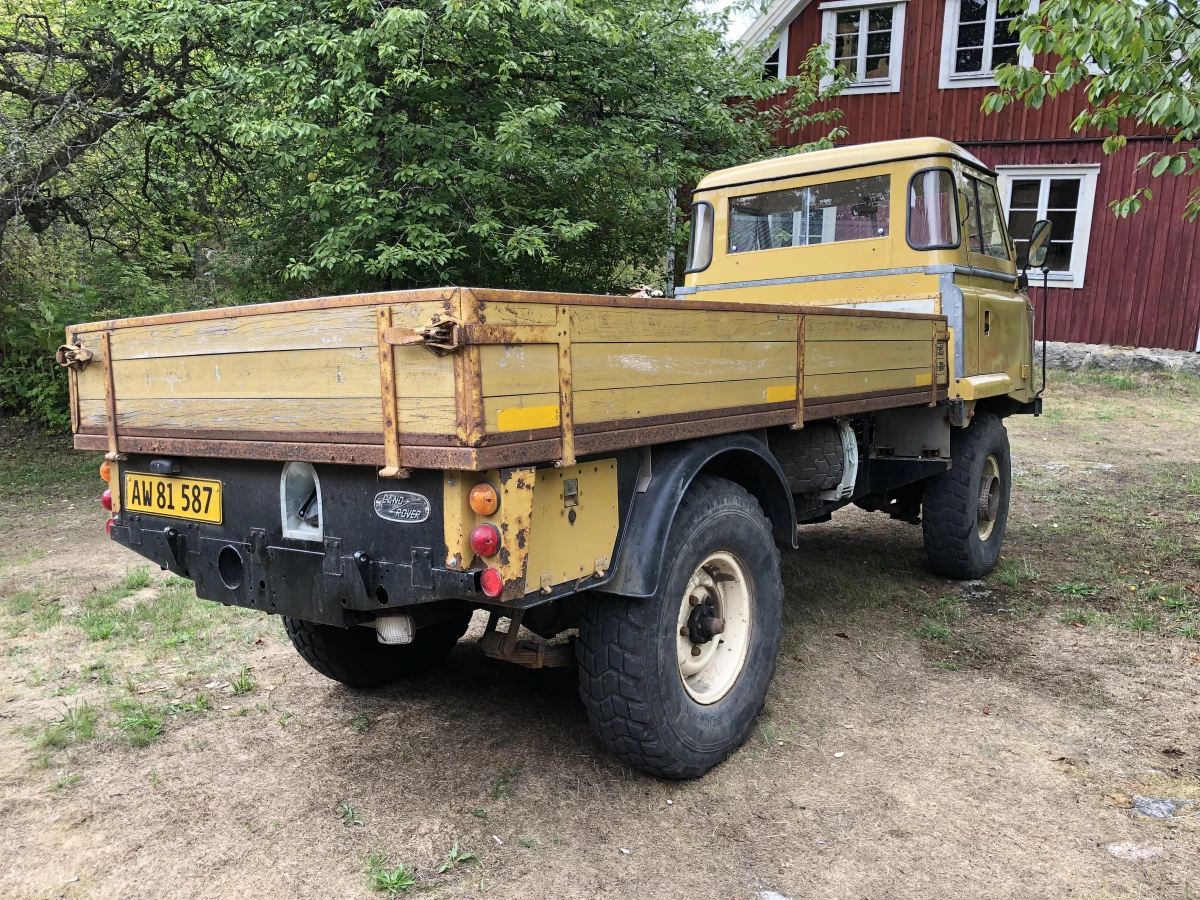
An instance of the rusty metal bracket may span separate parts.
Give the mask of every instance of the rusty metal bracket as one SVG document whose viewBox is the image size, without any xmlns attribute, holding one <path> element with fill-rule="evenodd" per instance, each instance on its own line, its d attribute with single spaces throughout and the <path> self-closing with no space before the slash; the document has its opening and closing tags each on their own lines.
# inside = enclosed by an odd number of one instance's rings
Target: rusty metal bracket
<svg viewBox="0 0 1200 900">
<path fill-rule="evenodd" d="M 805 332 L 805 319 L 804 315 L 797 315 L 796 346 L 796 420 L 790 427 L 794 430 L 802 430 L 804 425 Z"/>
<path fill-rule="evenodd" d="M 73 344 L 66 344 L 60 345 L 55 354 L 55 361 L 62 367 L 79 371 L 83 371 L 94 357 L 93 351 L 84 346 L 78 338 Z"/>
<path fill-rule="evenodd" d="M 439 357 L 457 350 L 463 345 L 462 330 L 462 323 L 456 319 L 436 317 L 430 325 L 418 327 L 389 326 L 381 335 L 382 340 L 391 345 L 404 345 L 421 344 Z"/>
<path fill-rule="evenodd" d="M 411 474 L 409 469 L 403 466 L 396 390 L 393 345 L 387 338 L 388 331 L 403 330 L 392 328 L 392 311 L 390 306 L 381 306 L 377 311 L 378 345 L 382 407 L 382 420 L 384 433 L 385 467 L 378 472 L 380 478 L 407 478 Z"/>
</svg>

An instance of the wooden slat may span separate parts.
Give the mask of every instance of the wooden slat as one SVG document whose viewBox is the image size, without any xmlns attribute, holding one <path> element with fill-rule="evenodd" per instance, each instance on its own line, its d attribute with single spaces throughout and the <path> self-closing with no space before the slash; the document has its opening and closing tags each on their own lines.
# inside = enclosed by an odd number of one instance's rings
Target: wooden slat
<svg viewBox="0 0 1200 900">
<path fill-rule="evenodd" d="M 931 332 L 922 340 L 904 341 L 806 341 L 806 373 L 812 375 L 849 373 L 930 366 Z"/>
<path fill-rule="evenodd" d="M 853 318 L 820 314 L 812 314 L 806 317 L 806 339 L 812 352 L 814 343 L 826 341 L 878 341 L 913 340 L 928 341 L 933 325 L 932 319 L 911 319 L 878 317 L 874 316 Z"/>
<path fill-rule="evenodd" d="M 711 410 L 717 415 L 742 406 L 780 402 L 795 403 L 795 376 L 675 386 L 657 386 L 611 390 L 574 391 L 574 421 L 578 424 Z M 499 414 L 502 410 L 518 408 L 538 409 L 558 405 L 557 393 L 485 398 L 486 429 L 491 432 L 499 431 Z"/>
<path fill-rule="evenodd" d="M 791 342 L 750 342 L 730 341 L 695 343 L 573 343 L 573 369 L 575 390 L 618 389 L 658 385 L 679 385 L 795 375 L 795 344 Z M 549 392 L 555 386 L 557 359 L 552 347 L 531 345 L 481 347 L 484 370 L 483 381 L 485 397 Z"/>
<path fill-rule="evenodd" d="M 318 350 L 298 350 L 255 353 L 119 360 L 114 364 L 117 395 L 123 399 L 171 398 L 175 399 L 270 398 L 319 398 L 378 397 L 380 388 L 377 349 L 373 347 Z M 425 397 L 454 397 L 453 362 L 447 357 L 438 358 L 420 346 L 393 347 L 396 364 L 396 377 L 403 393 Z M 82 379 L 79 385 L 81 399 L 88 400 L 102 396 L 103 387 L 97 379 Z"/>
<path fill-rule="evenodd" d="M 580 306 L 571 308 L 571 326 L 573 333 L 586 336 L 589 343 L 600 342 L 627 342 L 640 339 L 649 342 L 761 341 L 795 340 L 797 316 L 793 314 L 706 310 L 648 309 L 610 308 L 591 306 Z"/>
<path fill-rule="evenodd" d="M 116 419 L 120 427 L 161 428 L 166 432 L 173 428 L 214 429 L 242 428 L 249 430 L 382 432 L 380 397 L 349 398 L 335 402 L 325 399 L 196 399 L 182 400 L 164 399 L 120 400 Z M 400 397 L 398 403 L 399 422 L 402 431 L 454 434 L 455 426 L 454 398 L 420 398 Z M 85 400 L 80 405 L 82 427 L 107 427 L 103 400 Z"/>
<path fill-rule="evenodd" d="M 844 395 L 852 395 L 905 388 L 920 388 L 927 389 L 931 387 L 930 367 L 926 365 L 919 368 L 825 375 L 805 375 L 805 399 L 824 398 L 834 398 Z"/>
</svg>

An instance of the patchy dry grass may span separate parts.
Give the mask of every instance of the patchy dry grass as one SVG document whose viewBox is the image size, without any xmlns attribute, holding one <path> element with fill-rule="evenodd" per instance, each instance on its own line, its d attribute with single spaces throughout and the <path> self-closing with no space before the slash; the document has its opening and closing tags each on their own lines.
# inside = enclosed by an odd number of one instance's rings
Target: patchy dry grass
<svg viewBox="0 0 1200 900">
<path fill-rule="evenodd" d="M 784 553 L 785 627 L 775 683 L 750 741 L 727 763 L 697 782 L 665 783 L 631 773 L 601 751 L 587 730 L 569 670 L 524 671 L 487 659 L 466 641 L 436 673 L 383 691 L 356 693 L 323 680 L 294 655 L 275 619 L 196 600 L 191 583 L 147 570 L 137 558 L 103 540 L 99 507 L 66 509 L 100 492 L 92 461 L 60 469 L 64 454 L 47 451 L 18 470 L 36 489 L 6 488 L 19 525 L 0 536 L 0 801 L 0 846 L 18 848 L 0 882 L 3 897 L 81 896 L 244 897 L 752 897 L 768 889 L 787 897 L 1010 898 L 1037 896 L 1185 898 L 1200 884 L 1200 819 L 1147 820 L 1130 811 L 1134 795 L 1200 800 L 1200 423 L 1200 383 L 1186 378 L 1052 374 L 1045 417 L 1010 419 L 1016 485 L 1005 555 L 989 579 L 963 584 L 929 574 L 918 529 L 852 508 L 802 532 L 800 551 Z"/>
</svg>

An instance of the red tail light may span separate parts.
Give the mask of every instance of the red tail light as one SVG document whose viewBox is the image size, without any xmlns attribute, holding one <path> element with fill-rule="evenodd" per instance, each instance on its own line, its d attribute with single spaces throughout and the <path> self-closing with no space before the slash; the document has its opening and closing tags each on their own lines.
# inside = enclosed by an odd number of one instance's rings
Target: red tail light
<svg viewBox="0 0 1200 900">
<path fill-rule="evenodd" d="M 112 501 L 111 490 L 106 489 L 103 493 L 101 499 L 102 508 L 111 512 L 112 508 Z"/>
<path fill-rule="evenodd" d="M 488 568 L 481 573 L 480 580 L 481 587 L 485 595 L 493 598 L 499 596 L 503 590 L 503 580 L 499 570 Z"/>
<path fill-rule="evenodd" d="M 500 541 L 500 535 L 496 527 L 490 524 L 482 524 L 473 530 L 470 537 L 470 543 L 474 552 L 484 557 L 490 557 L 498 552 Z"/>
<path fill-rule="evenodd" d="M 106 530 L 107 536 L 111 539 L 113 536 L 114 519 L 109 518 L 106 523 Z"/>
</svg>

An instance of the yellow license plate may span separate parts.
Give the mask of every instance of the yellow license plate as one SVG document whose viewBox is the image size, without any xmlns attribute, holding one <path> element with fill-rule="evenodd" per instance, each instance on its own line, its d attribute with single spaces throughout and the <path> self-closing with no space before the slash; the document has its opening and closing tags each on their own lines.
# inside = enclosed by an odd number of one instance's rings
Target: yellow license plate
<svg viewBox="0 0 1200 900">
<path fill-rule="evenodd" d="M 220 481 L 129 472 L 125 474 L 125 489 L 122 501 L 124 508 L 129 511 L 217 524 L 222 523 L 222 486 Z"/>
</svg>

